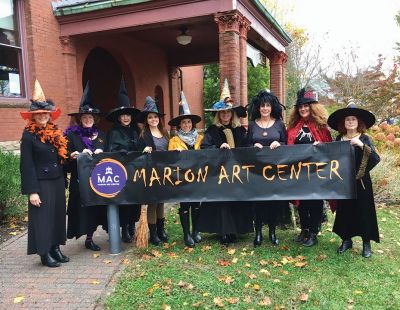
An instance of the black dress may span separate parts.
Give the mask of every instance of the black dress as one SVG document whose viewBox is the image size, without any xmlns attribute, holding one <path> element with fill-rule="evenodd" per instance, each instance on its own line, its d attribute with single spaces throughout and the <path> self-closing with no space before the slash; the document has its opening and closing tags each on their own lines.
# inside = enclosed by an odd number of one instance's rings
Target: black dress
<svg viewBox="0 0 400 310">
<path fill-rule="evenodd" d="M 68 211 L 68 221 L 67 236 L 69 239 L 82 237 L 82 235 L 91 234 L 96 230 L 98 225 L 105 225 L 107 221 L 106 208 L 103 206 L 91 206 L 83 207 L 80 202 L 79 183 L 76 160 L 71 160 L 67 166 L 67 171 L 71 173 L 69 188 Z M 76 132 L 69 132 L 67 136 L 68 140 L 68 153 L 70 154 L 75 151 L 82 152 L 86 147 L 81 138 Z M 105 149 L 106 139 L 104 132 L 99 131 L 96 139 L 92 140 L 93 145 L 93 149 Z"/>
<path fill-rule="evenodd" d="M 138 137 L 138 130 L 137 125 L 133 124 L 129 127 L 123 126 L 119 123 L 116 123 L 113 127 L 108 133 L 106 152 L 114 152 L 123 151 L 125 152 L 138 151 L 138 145 L 137 147 Z M 119 206 L 119 210 L 120 226 L 125 226 L 129 224 L 133 224 L 139 220 L 140 216 L 140 205 L 135 204 L 133 205 L 123 205 Z"/>
<path fill-rule="evenodd" d="M 288 201 L 256 201 L 258 202 L 253 202 L 255 215 L 255 219 L 257 219 L 263 223 L 267 224 L 271 227 L 275 227 L 278 224 L 285 224 L 290 222 L 290 210 Z M 259 143 L 263 146 L 270 146 L 272 142 L 276 141 L 283 145 L 287 144 L 286 128 L 282 120 L 277 119 L 271 127 L 263 129 L 255 122 L 250 122 L 248 127 L 247 140 L 248 146 L 254 146 L 255 143 Z"/>
<path fill-rule="evenodd" d="M 44 255 L 48 253 L 53 245 L 65 244 L 66 238 L 66 213 L 65 180 L 61 162 L 56 150 L 52 144 L 48 143 L 42 143 L 36 135 L 26 130 L 22 134 L 21 145 L 20 170 L 21 174 L 21 193 L 28 195 L 34 193 L 38 193 L 41 200 L 40 208 L 28 203 L 28 243 L 27 254 L 35 254 Z"/>
<path fill-rule="evenodd" d="M 207 202 L 201 204 L 200 213 L 198 223 L 198 230 L 202 232 L 217 233 L 221 235 L 235 234 L 243 234 L 253 232 L 253 214 L 251 204 L 244 202 Z M 206 130 L 201 147 L 202 149 L 213 148 L 219 148 L 222 144 L 227 142 L 226 137 L 223 131 L 226 128 L 231 129 L 236 147 L 242 147 L 246 146 L 246 130 L 242 127 L 233 128 L 229 126 L 223 127 L 217 127 L 216 125 L 212 125 Z"/>
<path fill-rule="evenodd" d="M 380 159 L 370 138 L 366 134 L 361 134 L 360 139 L 364 144 L 364 148 L 355 147 L 356 174 L 359 177 L 356 182 L 357 199 L 347 200 L 338 200 L 335 222 L 332 230 L 344 240 L 350 239 L 355 236 L 361 236 L 364 241 L 374 240 L 379 243 L 379 235 L 375 205 L 373 194 L 372 183 L 369 172 L 379 163 Z M 340 142 L 341 138 L 339 135 L 336 140 Z"/>
</svg>

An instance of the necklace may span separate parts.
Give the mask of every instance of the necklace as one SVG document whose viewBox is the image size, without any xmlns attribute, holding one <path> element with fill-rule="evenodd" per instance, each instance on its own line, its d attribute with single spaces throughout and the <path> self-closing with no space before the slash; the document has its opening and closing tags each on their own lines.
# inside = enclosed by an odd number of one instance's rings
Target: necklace
<svg viewBox="0 0 400 310">
<path fill-rule="evenodd" d="M 263 131 L 262 134 L 263 137 L 269 136 L 268 135 L 267 129 L 269 128 L 269 126 L 271 119 L 268 120 L 266 125 L 265 128 L 261 119 L 260 117 L 260 119 L 261 127 Z"/>
<path fill-rule="evenodd" d="M 356 133 L 355 135 L 350 136 L 346 134 L 345 136 L 344 134 L 344 138 L 347 140 L 350 140 L 358 136 L 360 136 L 360 133 Z"/>
</svg>

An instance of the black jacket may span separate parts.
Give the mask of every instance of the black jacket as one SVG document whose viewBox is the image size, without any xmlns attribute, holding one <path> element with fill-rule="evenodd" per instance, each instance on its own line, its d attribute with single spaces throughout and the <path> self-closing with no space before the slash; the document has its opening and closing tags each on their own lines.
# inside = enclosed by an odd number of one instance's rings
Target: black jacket
<svg viewBox="0 0 400 310">
<path fill-rule="evenodd" d="M 25 129 L 22 136 L 20 149 L 21 151 L 20 165 L 21 179 L 21 190 L 22 194 L 39 193 L 39 180 L 44 180 L 55 179 L 63 176 L 63 171 L 60 158 L 55 147 L 49 143 L 44 143 L 34 134 L 26 130 Z"/>
<path fill-rule="evenodd" d="M 218 127 L 215 125 L 211 125 L 206 131 L 204 137 L 201 147 L 202 149 L 215 148 L 219 148 L 222 144 L 227 142 L 226 137 L 223 131 L 224 127 Z M 232 132 L 235 143 L 235 147 L 242 147 L 246 146 L 246 128 L 242 127 L 231 128 Z"/>
<path fill-rule="evenodd" d="M 107 152 L 122 151 L 128 151 L 126 152 L 134 151 L 138 151 L 138 139 L 137 126 L 133 125 L 129 127 L 125 127 L 118 123 L 116 123 L 113 127 L 108 133 L 107 140 L 107 145 L 106 150 Z"/>
<path fill-rule="evenodd" d="M 151 133 L 152 132 L 145 130 L 143 136 L 140 136 L 138 140 L 138 149 L 141 151 L 143 151 L 145 147 L 150 146 L 148 147 L 152 147 L 152 150 L 155 151 L 156 149 L 156 147 L 154 143 L 153 137 Z"/>
</svg>

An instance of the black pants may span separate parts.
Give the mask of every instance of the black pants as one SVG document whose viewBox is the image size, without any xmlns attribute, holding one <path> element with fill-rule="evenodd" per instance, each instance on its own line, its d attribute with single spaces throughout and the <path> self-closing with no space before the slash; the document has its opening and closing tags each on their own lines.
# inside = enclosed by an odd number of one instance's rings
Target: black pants
<svg viewBox="0 0 400 310">
<path fill-rule="evenodd" d="M 181 202 L 180 205 L 180 211 L 183 212 L 189 212 L 191 208 L 194 209 L 199 209 L 200 207 L 200 203 L 198 202 Z"/>
<path fill-rule="evenodd" d="M 322 220 L 323 208 L 323 200 L 301 200 L 298 207 L 298 211 L 300 220 L 301 230 L 308 229 L 312 233 L 317 234 Z"/>
</svg>

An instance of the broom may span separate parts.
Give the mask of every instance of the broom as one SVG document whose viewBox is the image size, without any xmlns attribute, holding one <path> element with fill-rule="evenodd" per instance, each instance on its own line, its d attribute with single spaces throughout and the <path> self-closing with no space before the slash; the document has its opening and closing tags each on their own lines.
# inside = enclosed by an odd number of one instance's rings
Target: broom
<svg viewBox="0 0 400 310">
<path fill-rule="evenodd" d="M 148 235 L 149 231 L 147 217 L 147 210 L 148 206 L 146 205 L 142 205 L 141 208 L 141 213 L 138 225 L 136 234 L 135 235 L 135 239 L 136 247 L 139 248 L 147 248 L 148 246 Z"/>
</svg>

